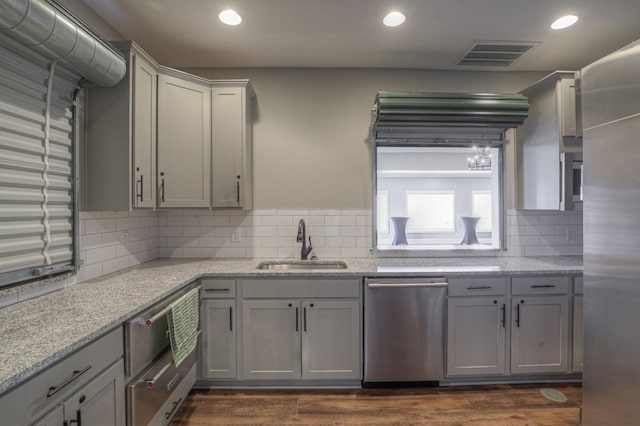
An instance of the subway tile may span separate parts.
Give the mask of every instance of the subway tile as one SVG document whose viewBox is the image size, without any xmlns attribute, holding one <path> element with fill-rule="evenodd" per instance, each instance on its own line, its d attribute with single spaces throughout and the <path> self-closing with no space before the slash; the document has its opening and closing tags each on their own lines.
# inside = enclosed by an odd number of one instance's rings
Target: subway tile
<svg viewBox="0 0 640 426">
<path fill-rule="evenodd" d="M 263 216 L 262 219 L 262 225 L 268 226 L 289 225 L 293 225 L 293 220 L 292 216 Z"/>
<path fill-rule="evenodd" d="M 98 233 L 111 232 L 116 231 L 116 219 L 97 219 L 93 220 L 85 220 L 85 235 Z"/>
<path fill-rule="evenodd" d="M 555 227 L 552 225 L 529 225 L 524 227 L 524 235 L 544 236 L 547 235 L 555 235 Z"/>
<path fill-rule="evenodd" d="M 247 227 L 243 228 L 244 230 L 243 234 L 247 236 L 266 237 L 278 236 L 278 228 L 275 226 L 257 226 L 255 227 Z"/>
<path fill-rule="evenodd" d="M 277 215 L 277 210 L 275 209 L 262 209 L 260 210 L 254 210 L 250 213 L 253 215 L 258 216 L 273 216 Z"/>
<path fill-rule="evenodd" d="M 167 248 L 168 246 L 168 237 L 160 237 L 157 239 L 158 243 L 158 247 L 161 248 Z"/>
<path fill-rule="evenodd" d="M 372 237 L 357 237 L 357 241 L 356 245 L 357 247 L 372 248 L 373 244 L 372 241 Z"/>
<path fill-rule="evenodd" d="M 295 242 L 295 237 L 262 237 L 262 246 L 269 247 L 286 247 L 293 246 Z"/>
<path fill-rule="evenodd" d="M 554 255 L 583 255 L 583 249 L 582 245 L 564 245 L 560 246 L 556 246 L 552 248 L 554 248 Z"/>
<path fill-rule="evenodd" d="M 159 218 L 156 216 L 152 217 L 142 217 L 138 219 L 139 221 L 139 227 L 143 228 L 156 227 L 158 226 L 159 222 Z"/>
<path fill-rule="evenodd" d="M 339 247 L 320 247 L 311 254 L 317 255 L 320 260 L 324 258 L 337 258 L 341 257 L 341 248 Z M 299 257 L 299 253 L 298 251 L 298 255 Z"/>
<path fill-rule="evenodd" d="M 321 225 L 325 225 L 325 216 L 311 215 L 305 218 L 306 223 L 308 226 Z"/>
<path fill-rule="evenodd" d="M 160 209 L 159 211 L 159 215 L 162 216 L 181 216 L 183 215 L 183 211 L 180 209 Z"/>
<path fill-rule="evenodd" d="M 139 229 L 133 229 L 129 231 L 128 232 L 128 240 L 130 241 L 143 240 L 149 239 L 151 234 L 151 229 L 149 228 L 141 228 Z"/>
<path fill-rule="evenodd" d="M 194 237 L 168 237 L 168 247 L 197 247 L 198 245 L 198 238 Z"/>
<path fill-rule="evenodd" d="M 78 283 L 92 279 L 103 275 L 102 270 L 102 262 L 91 265 L 82 265 L 78 271 L 76 278 L 76 282 Z"/>
<path fill-rule="evenodd" d="M 159 257 L 162 258 L 183 258 L 184 256 L 183 252 L 184 248 L 160 248 L 159 251 Z"/>
<path fill-rule="evenodd" d="M 356 226 L 356 216 L 325 216 L 325 225 L 330 226 Z"/>
<path fill-rule="evenodd" d="M 297 236 L 297 226 L 279 226 L 277 227 L 278 231 L 277 232 L 278 236 Z"/>
<path fill-rule="evenodd" d="M 534 215 L 520 215 L 513 216 L 508 216 L 507 221 L 507 226 L 519 226 L 536 225 L 540 225 L 540 218 L 538 215 L 532 216 Z"/>
<path fill-rule="evenodd" d="M 131 218 L 128 217 L 124 218 L 120 218 L 116 219 L 116 229 L 119 231 L 124 231 L 139 228 L 139 219 L 137 218 Z"/>
<path fill-rule="evenodd" d="M 340 256 L 346 258 L 358 258 L 371 257 L 371 254 L 368 249 L 364 248 L 352 247 L 342 247 Z"/>
<path fill-rule="evenodd" d="M 298 216 L 298 217 L 302 216 L 306 216 L 309 214 L 309 210 L 299 209 L 295 210 L 277 210 L 277 215 L 280 216 Z"/>
<path fill-rule="evenodd" d="M 224 210 L 217 210 L 213 211 L 214 215 L 219 216 L 243 216 L 246 214 L 244 210 L 238 209 L 226 209 Z"/>
<path fill-rule="evenodd" d="M 314 210 L 311 212 L 315 215 L 326 216 L 339 216 L 340 214 L 340 210 Z"/>
<path fill-rule="evenodd" d="M 525 246 L 534 245 L 539 245 L 540 243 L 540 237 L 538 236 L 511 236 L 509 242 L 510 240 L 510 245 L 515 246 L 521 245 Z"/>
<path fill-rule="evenodd" d="M 214 237 L 225 237 L 230 238 L 235 228 L 227 227 L 217 227 L 215 228 L 214 229 Z"/>
<path fill-rule="evenodd" d="M 102 217 L 103 219 L 114 218 L 124 218 L 129 217 L 129 211 L 106 211 L 102 212 Z"/>
<path fill-rule="evenodd" d="M 247 257 L 264 258 L 269 258 L 278 257 L 278 248 L 274 247 L 257 247 L 253 246 L 246 248 L 246 253 Z"/>
<path fill-rule="evenodd" d="M 325 247 L 356 247 L 357 241 L 355 237 L 325 237 Z"/>
<path fill-rule="evenodd" d="M 280 258 L 300 258 L 300 252 L 299 248 L 291 247 L 277 247 L 277 257 Z"/>
<path fill-rule="evenodd" d="M 198 226 L 199 224 L 198 216 L 169 216 L 168 219 L 168 226 L 172 227 Z"/>
<path fill-rule="evenodd" d="M 543 225 L 560 225 L 569 224 L 569 217 L 566 215 L 548 215 L 544 216 L 540 216 L 540 224 Z"/>
<path fill-rule="evenodd" d="M 567 240 L 566 236 L 558 235 L 548 235 L 540 237 L 540 245 L 550 245 L 554 246 L 563 245 L 568 245 L 569 241 Z"/>
<path fill-rule="evenodd" d="M 203 231 L 204 227 L 194 226 L 189 226 L 187 227 L 183 227 L 183 236 L 188 237 L 198 237 L 202 236 Z"/>
<path fill-rule="evenodd" d="M 86 264 L 93 264 L 107 260 L 112 259 L 116 257 L 116 246 L 108 246 L 104 247 L 86 250 Z"/>
<path fill-rule="evenodd" d="M 199 216 L 197 225 L 202 227 L 203 226 L 215 227 L 218 226 L 229 226 L 229 216 Z"/>
<path fill-rule="evenodd" d="M 213 248 L 219 248 L 229 246 L 230 242 L 230 238 L 218 237 L 204 237 L 198 239 L 198 247 Z"/>
<path fill-rule="evenodd" d="M 550 246 L 524 246 L 524 256 L 550 256 L 554 255 L 554 247 Z"/>
<path fill-rule="evenodd" d="M 183 236 L 183 228 L 181 227 L 162 227 L 160 228 L 159 229 L 159 234 L 157 234 L 161 237 L 178 237 Z"/>
<path fill-rule="evenodd" d="M 211 248 L 205 247 L 185 247 L 183 253 L 185 258 L 214 258 L 215 250 L 212 246 Z"/>
<path fill-rule="evenodd" d="M 341 229 L 341 236 L 367 236 L 371 233 L 371 229 L 369 227 L 363 226 L 342 226 Z"/>
<path fill-rule="evenodd" d="M 129 255 L 124 256 L 109 260 L 103 262 L 103 269 L 102 273 L 107 274 L 121 270 L 127 268 L 129 265 Z"/>
<path fill-rule="evenodd" d="M 353 209 L 342 209 L 340 212 L 342 216 L 362 216 L 371 215 L 371 210 Z"/>
<path fill-rule="evenodd" d="M 161 227 L 166 227 L 168 223 L 168 217 L 164 216 L 158 216 L 158 226 Z"/>
<path fill-rule="evenodd" d="M 356 219 L 356 225 L 361 226 L 372 226 L 372 216 L 357 216 Z"/>
<path fill-rule="evenodd" d="M 91 234 L 85 235 L 80 237 L 80 247 L 85 250 L 100 247 L 103 245 L 102 238 L 102 234 Z"/>
<path fill-rule="evenodd" d="M 246 252 L 245 248 L 234 248 L 224 247 L 222 248 L 215 248 L 214 257 L 217 258 L 243 258 L 246 256 Z"/>
<path fill-rule="evenodd" d="M 335 237 L 340 236 L 341 231 L 339 226 L 314 226 L 309 228 L 308 235 L 312 235 L 323 236 L 330 237 L 328 236 Z"/>
</svg>

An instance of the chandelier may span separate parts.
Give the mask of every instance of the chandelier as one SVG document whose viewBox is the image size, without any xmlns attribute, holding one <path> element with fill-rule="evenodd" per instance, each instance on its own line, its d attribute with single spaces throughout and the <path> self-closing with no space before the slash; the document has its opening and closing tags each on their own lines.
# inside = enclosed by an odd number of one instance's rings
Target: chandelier
<svg viewBox="0 0 640 426">
<path fill-rule="evenodd" d="M 473 152 L 471 156 L 467 158 L 468 162 L 468 166 L 469 170 L 490 170 L 492 165 L 491 160 L 491 156 L 490 149 L 488 146 L 481 148 L 476 147 L 478 146 L 473 146 Z"/>
</svg>

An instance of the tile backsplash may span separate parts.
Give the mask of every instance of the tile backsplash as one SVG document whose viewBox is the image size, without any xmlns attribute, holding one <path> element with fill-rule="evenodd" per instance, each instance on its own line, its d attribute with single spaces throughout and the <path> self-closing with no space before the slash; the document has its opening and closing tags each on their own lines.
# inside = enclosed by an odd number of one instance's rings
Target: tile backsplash
<svg viewBox="0 0 640 426">
<path fill-rule="evenodd" d="M 80 212 L 80 255 L 82 264 L 77 275 L 56 278 L 0 290 L 0 306 L 14 303 L 158 258 L 291 258 L 300 256 L 300 243 L 296 242 L 298 219 L 305 219 L 307 234 L 311 236 L 315 254 L 321 258 L 335 257 L 358 258 L 371 256 L 371 210 L 330 210 L 312 209 L 290 210 L 266 209 L 247 212 L 234 210 L 176 209 L 157 211 L 150 210 L 89 212 Z M 508 210 L 506 217 L 506 238 L 507 250 L 498 252 L 480 252 L 468 250 L 443 252 L 433 251 L 416 253 L 396 252 L 392 256 L 412 257 L 453 256 L 526 256 L 581 255 L 583 248 L 582 210 L 568 212 Z"/>
</svg>

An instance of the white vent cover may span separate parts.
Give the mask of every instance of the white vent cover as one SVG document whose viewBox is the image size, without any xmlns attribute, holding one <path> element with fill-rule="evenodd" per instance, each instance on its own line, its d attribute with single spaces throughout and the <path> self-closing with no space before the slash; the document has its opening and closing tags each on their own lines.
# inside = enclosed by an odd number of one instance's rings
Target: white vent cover
<svg viewBox="0 0 640 426">
<path fill-rule="evenodd" d="M 457 65 L 462 66 L 495 67 L 508 67 L 518 60 L 525 54 L 539 44 L 539 42 L 519 42 L 477 41 L 462 58 L 458 61 Z"/>
</svg>

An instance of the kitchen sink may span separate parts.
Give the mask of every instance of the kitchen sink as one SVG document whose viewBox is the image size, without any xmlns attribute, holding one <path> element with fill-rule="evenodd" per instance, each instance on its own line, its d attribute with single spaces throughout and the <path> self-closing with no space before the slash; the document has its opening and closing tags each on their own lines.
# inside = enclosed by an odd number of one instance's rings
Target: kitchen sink
<svg viewBox="0 0 640 426">
<path fill-rule="evenodd" d="M 287 260 L 289 261 L 269 261 L 261 262 L 256 269 L 267 270 L 338 270 L 347 268 L 347 264 L 342 261 L 317 261 L 313 260 L 303 261 Z"/>
</svg>

